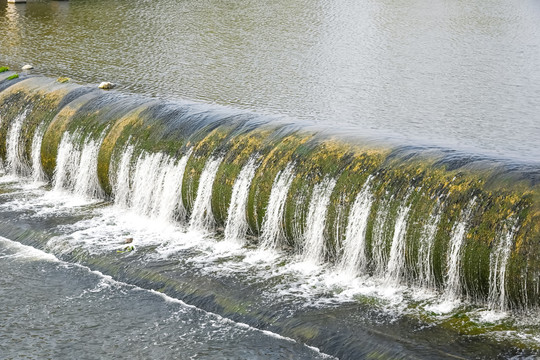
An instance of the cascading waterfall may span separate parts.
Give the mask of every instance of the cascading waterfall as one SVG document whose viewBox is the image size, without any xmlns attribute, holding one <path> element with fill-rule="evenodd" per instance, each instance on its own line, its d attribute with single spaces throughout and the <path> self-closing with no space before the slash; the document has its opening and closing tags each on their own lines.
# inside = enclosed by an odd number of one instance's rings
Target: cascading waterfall
<svg viewBox="0 0 540 360">
<path fill-rule="evenodd" d="M 326 217 L 331 195 L 336 183 L 334 179 L 325 178 L 321 183 L 315 185 L 313 189 L 306 222 L 306 228 L 304 236 L 303 252 L 301 256 L 302 260 L 318 264 L 324 260 L 326 239 L 324 233 L 326 222 Z"/>
<path fill-rule="evenodd" d="M 53 178 L 53 188 L 57 191 L 64 189 L 71 189 L 74 185 L 74 179 L 76 175 L 76 171 L 78 167 L 80 156 L 80 152 L 76 150 L 71 140 L 72 136 L 67 132 L 65 132 L 58 147 L 55 170 Z"/>
<path fill-rule="evenodd" d="M 33 137 L 31 150 L 32 168 L 32 177 L 35 182 L 41 182 L 47 180 L 41 163 L 41 148 L 44 132 L 44 127 L 45 129 L 44 123 L 41 123 L 36 130 Z"/>
<path fill-rule="evenodd" d="M 371 182 L 373 177 L 370 175 L 366 180 L 361 190 L 357 196 L 354 203 L 351 208 L 349 216 L 341 253 L 341 258 L 337 266 L 338 271 L 343 273 L 350 277 L 354 277 L 367 271 L 368 260 L 366 252 L 366 233 L 370 211 L 373 201 L 373 197 L 371 193 Z"/>
<path fill-rule="evenodd" d="M 393 236 L 389 259 L 385 276 L 385 280 L 387 284 L 398 285 L 405 271 L 405 254 L 406 244 L 407 222 L 408 215 L 411 208 L 411 205 L 401 205 L 396 220 Z M 402 203 L 407 204 L 408 195 Z"/>
<path fill-rule="evenodd" d="M 182 199 L 182 185 L 185 169 L 188 161 L 191 155 L 191 150 L 189 150 L 175 165 L 172 159 L 167 162 L 165 168 L 160 171 L 160 175 L 161 179 L 158 182 L 158 188 L 155 197 L 152 212 L 159 218 L 166 221 L 173 221 L 177 219 L 184 219 L 186 212 Z"/>
<path fill-rule="evenodd" d="M 435 282 L 432 265 L 433 259 L 433 250 L 435 238 L 441 217 L 442 211 L 442 205 L 438 203 L 434 211 L 430 216 L 428 221 L 422 230 L 422 234 L 420 240 L 420 246 L 418 252 L 418 276 L 417 285 L 427 288 L 435 288 Z"/>
<path fill-rule="evenodd" d="M 160 176 L 160 170 L 164 161 L 166 164 L 170 161 L 164 154 L 160 153 L 150 154 L 143 152 L 138 157 L 133 175 L 132 192 L 129 201 L 129 206 L 136 212 L 142 215 L 150 215 L 157 190 L 156 185 Z"/>
<path fill-rule="evenodd" d="M 249 192 L 249 188 L 256 171 L 260 164 L 257 163 L 257 156 L 252 156 L 244 166 L 238 176 L 233 187 L 230 204 L 228 210 L 228 214 L 224 232 L 224 236 L 226 241 L 242 244 L 248 229 L 248 223 L 246 217 L 246 210 Z"/>
<path fill-rule="evenodd" d="M 193 230 L 224 229 L 224 239 L 242 246 L 248 233 L 258 237 L 259 246 L 264 249 L 278 249 L 282 245 L 297 260 L 323 265 L 324 261 L 334 262 L 336 273 L 349 279 L 369 275 L 391 287 L 410 283 L 434 290 L 440 285 L 445 299 L 457 300 L 465 287 L 483 304 L 498 310 L 540 306 L 540 292 L 536 280 L 540 273 L 538 239 L 539 197 L 538 172 L 534 166 L 522 167 L 493 159 L 482 161 L 437 149 L 410 148 L 373 143 L 362 138 L 341 139 L 338 134 L 267 120 L 256 114 L 235 113 L 233 109 L 214 109 L 209 105 L 167 102 L 135 100 L 105 92 L 89 93 L 78 99 L 78 90 L 65 99 L 78 85 L 54 85 L 67 88 L 48 97 L 50 81 L 38 81 L 37 77 L 24 80 L 16 88 L 0 91 L 0 160 L 8 174 L 30 176 L 36 181 L 51 179 L 53 188 L 92 198 L 113 199 L 116 206 L 148 217 L 178 224 L 187 222 L 187 211 L 182 199 L 194 199 L 188 226 Z M 14 105 L 21 111 L 2 111 Z M 475 230 L 469 231 L 473 213 Z M 472 266 L 476 256 L 482 258 Z M 422 190 L 422 196 L 411 192 Z"/>
<path fill-rule="evenodd" d="M 461 253 L 468 227 L 468 223 L 472 214 L 477 197 L 473 197 L 468 204 L 461 215 L 461 219 L 456 224 L 453 229 L 450 241 L 450 249 L 447 258 L 447 274 L 446 285 L 444 293 L 444 298 L 451 301 L 458 300 L 461 296 L 461 270 L 460 266 L 462 258 Z"/>
<path fill-rule="evenodd" d="M 261 246 L 266 249 L 277 249 L 280 239 L 284 237 L 282 228 L 283 224 L 283 215 L 288 192 L 294 178 L 294 168 L 291 162 L 285 168 L 277 174 L 273 183 L 266 211 L 261 230 L 261 239 L 260 237 Z"/>
<path fill-rule="evenodd" d="M 392 196 L 389 199 L 385 199 L 380 202 L 379 207 L 376 214 L 373 232 L 372 247 L 372 266 L 374 275 L 383 277 L 386 270 L 387 263 L 386 244 L 386 224 L 389 213 L 389 207 L 392 200 Z"/>
<path fill-rule="evenodd" d="M 133 172 L 131 166 L 131 160 L 134 149 L 132 145 L 128 145 L 122 155 L 118 169 L 117 181 L 115 187 L 115 203 L 120 207 L 133 209 L 138 214 L 145 215 L 168 222 L 172 222 L 185 217 L 185 210 L 182 200 L 182 182 L 186 165 L 191 155 L 190 150 L 178 161 L 162 153 L 151 154 L 144 152 L 139 155 Z"/>
<path fill-rule="evenodd" d="M 189 226 L 191 230 L 211 230 L 214 225 L 214 220 L 211 201 L 213 184 L 223 157 L 213 157 L 213 156 L 208 159 L 200 176 L 196 199 L 194 204 Z"/>
<path fill-rule="evenodd" d="M 115 204 L 123 208 L 127 208 L 129 205 L 130 195 L 132 194 L 131 185 L 131 164 L 132 158 L 134 151 L 134 145 L 127 145 L 124 149 L 122 153 L 121 159 L 119 163 L 117 173 L 113 172 L 110 173 L 109 176 L 114 179 L 113 193 L 114 199 Z"/>
<path fill-rule="evenodd" d="M 31 169 L 24 159 L 24 144 L 22 140 L 22 134 L 21 134 L 23 125 L 29 111 L 29 109 L 26 109 L 18 115 L 16 117 L 12 122 L 6 138 L 6 168 L 9 173 L 16 175 L 27 176 L 31 174 Z"/>
<path fill-rule="evenodd" d="M 505 228 L 496 239 L 493 250 L 490 256 L 490 273 L 489 282 L 490 284 L 488 298 L 488 305 L 490 309 L 505 311 L 507 310 L 506 281 L 506 275 L 508 262 L 514 242 L 514 235 L 517 231 L 515 218 L 509 221 L 510 224 L 505 224 Z"/>
<path fill-rule="evenodd" d="M 103 140 L 103 135 L 97 140 L 90 138 L 82 141 L 80 135 L 76 133 L 70 135 L 67 131 L 63 136 L 58 149 L 57 162 L 54 175 L 53 186 L 55 190 L 68 190 L 80 196 L 95 199 L 105 199 L 105 194 L 101 187 L 97 174 L 98 158 L 99 149 Z"/>
<path fill-rule="evenodd" d="M 103 140 L 103 135 L 99 140 L 89 139 L 85 142 L 80 153 L 78 170 L 77 168 L 76 173 L 74 192 L 78 195 L 95 199 L 101 199 L 105 198 L 105 194 L 100 185 L 97 173 L 98 159 L 98 155 L 101 143 Z"/>
</svg>

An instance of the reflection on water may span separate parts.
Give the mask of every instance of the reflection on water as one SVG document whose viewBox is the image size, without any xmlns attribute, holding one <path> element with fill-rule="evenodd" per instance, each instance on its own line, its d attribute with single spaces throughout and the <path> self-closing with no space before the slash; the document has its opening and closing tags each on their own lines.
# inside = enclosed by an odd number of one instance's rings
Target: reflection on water
<svg viewBox="0 0 540 360">
<path fill-rule="evenodd" d="M 61 74 L 86 82 L 112 81 L 120 84 L 122 90 L 164 97 L 181 97 L 312 119 L 318 122 L 353 126 L 359 132 L 371 131 L 388 132 L 405 139 L 414 139 L 456 147 L 470 148 L 535 161 L 540 154 L 540 13 L 540 7 L 535 0 L 450 1 L 340 0 L 336 1 L 278 0 L 272 2 L 205 0 L 171 1 L 107 1 L 103 0 L 37 1 L 16 5 L 0 0 L 0 62 L 16 67 L 31 62 L 40 72 L 56 76 Z"/>
</svg>

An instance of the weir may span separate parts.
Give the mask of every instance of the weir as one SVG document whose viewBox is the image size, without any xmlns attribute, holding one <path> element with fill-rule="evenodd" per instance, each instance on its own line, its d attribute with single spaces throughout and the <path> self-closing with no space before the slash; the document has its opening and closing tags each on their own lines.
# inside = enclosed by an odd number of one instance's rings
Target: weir
<svg viewBox="0 0 540 360">
<path fill-rule="evenodd" d="M 463 154 L 446 149 L 403 146 L 335 133 L 326 129 L 305 126 L 273 117 L 186 101 L 171 102 L 109 92 L 38 76 L 7 80 L 10 72 L 0 74 L 0 165 L 12 174 L 50 182 L 53 188 L 91 198 L 104 200 L 142 215 L 159 219 L 193 230 L 215 231 L 230 242 L 296 254 L 303 261 L 325 264 L 350 277 L 374 277 L 391 285 L 420 286 L 452 299 L 487 304 L 494 309 L 519 311 L 538 307 L 540 303 L 540 172 L 538 166 Z"/>
</svg>

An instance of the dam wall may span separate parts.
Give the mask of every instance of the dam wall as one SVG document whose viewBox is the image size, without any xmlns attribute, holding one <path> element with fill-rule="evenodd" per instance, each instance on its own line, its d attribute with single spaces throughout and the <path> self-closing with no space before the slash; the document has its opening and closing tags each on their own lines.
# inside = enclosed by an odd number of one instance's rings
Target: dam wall
<svg viewBox="0 0 540 360">
<path fill-rule="evenodd" d="M 487 305 L 490 309 L 519 311 L 538 307 L 540 300 L 540 169 L 536 164 L 525 164 L 442 148 L 404 145 L 375 140 L 360 133 L 353 135 L 280 117 L 183 100 L 169 101 L 110 91 L 45 77 L 24 75 L 10 79 L 12 72 L 0 72 L 0 166 L 8 173 L 47 182 L 50 187 L 101 200 L 151 218 L 158 218 L 191 229 L 206 231 L 237 245 L 259 247 L 296 255 L 300 261 L 333 267 L 337 273 L 350 277 L 372 277 L 394 286 L 415 286 L 439 292 L 446 299 L 464 300 Z"/>
</svg>

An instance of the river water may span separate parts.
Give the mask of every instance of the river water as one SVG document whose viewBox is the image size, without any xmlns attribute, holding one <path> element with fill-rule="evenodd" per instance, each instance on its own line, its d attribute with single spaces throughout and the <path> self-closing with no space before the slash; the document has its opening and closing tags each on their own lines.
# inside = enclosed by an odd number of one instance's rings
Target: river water
<svg viewBox="0 0 540 360">
<path fill-rule="evenodd" d="M 105 358 L 156 359 L 175 358 L 190 359 L 194 358 L 217 359 L 266 359 L 271 358 L 294 359 L 321 359 L 328 358 L 307 347 L 269 332 L 264 332 L 201 310 L 161 294 L 118 282 L 96 271 L 61 261 L 49 254 L 0 237 L 0 268 L 2 275 L 0 279 L 0 314 L 2 321 L 0 325 L 0 350 L 2 358 L 51 359 L 88 359 Z"/>
<path fill-rule="evenodd" d="M 94 172 L 99 142 L 87 141 L 76 149 L 76 135 L 62 137 L 53 183 L 41 183 L 40 146 L 32 147 L 32 165 L 18 157 L 23 140 L 20 134 L 26 111 L 21 111 L 10 126 L 5 171 L 0 168 L 0 236 L 0 297 L 0 358 L 116 358 L 293 359 L 330 358 L 324 351 L 342 358 L 518 358 L 538 355 L 540 336 L 537 310 L 522 314 L 506 313 L 503 301 L 495 308 L 450 297 L 460 289 L 437 293 L 429 277 L 421 287 L 402 286 L 400 280 L 410 205 L 397 208 L 391 252 L 375 258 L 377 277 L 358 276 L 356 271 L 362 259 L 352 258 L 336 264 L 323 263 L 325 219 L 335 180 L 327 177 L 314 187 L 301 240 L 310 245 L 297 254 L 276 251 L 287 194 L 294 175 L 292 163 L 275 176 L 267 211 L 260 248 L 246 241 L 245 209 L 249 185 L 259 164 L 252 158 L 239 175 L 224 234 L 212 232 L 212 185 L 223 157 L 210 157 L 205 164 L 188 223 L 170 220 L 180 213 L 178 186 L 191 151 L 177 162 L 163 154 L 142 153 L 135 162 L 128 145 L 119 167 L 113 201 L 105 200 Z M 540 6 L 534 0 L 452 2 L 340 1 L 121 1 L 34 1 L 16 5 L 0 0 L 0 63 L 16 70 L 28 62 L 35 66 L 33 73 L 68 77 L 82 83 L 117 82 L 119 91 L 163 98 L 182 98 L 301 120 L 362 135 L 416 145 L 439 146 L 528 163 L 538 163 L 540 136 Z M 369 177 L 355 205 L 353 233 L 364 233 L 372 202 Z M 452 232 L 451 269 L 458 269 L 460 244 L 466 240 L 468 216 L 476 201 L 473 197 Z M 505 271 L 513 236 L 512 229 L 498 240 L 497 265 Z M 379 206 L 376 215 L 382 234 L 388 211 Z M 459 272 L 455 270 L 450 282 L 459 288 Z M 441 216 L 434 214 L 429 225 L 436 229 Z M 354 255 L 362 244 L 344 244 Z M 491 280 L 497 296 L 502 281 Z M 123 242 L 129 237 L 134 239 L 130 249 Z M 320 344 L 322 351 L 304 344 Z"/>
<path fill-rule="evenodd" d="M 23 5 L 12 5 L 0 0 L 0 63 L 18 68 L 27 63 L 34 65 L 37 72 L 55 76 L 63 75 L 84 82 L 112 81 L 119 84 L 120 90 L 164 97 L 187 98 L 263 112 L 275 113 L 341 127 L 357 133 L 396 138 L 404 142 L 433 144 L 537 162 L 540 155 L 540 51 L 540 4 L 534 0 L 415 1 L 404 3 L 392 0 L 329 0 L 227 1 L 217 0 L 109 1 L 105 0 L 31 1 Z"/>
</svg>

